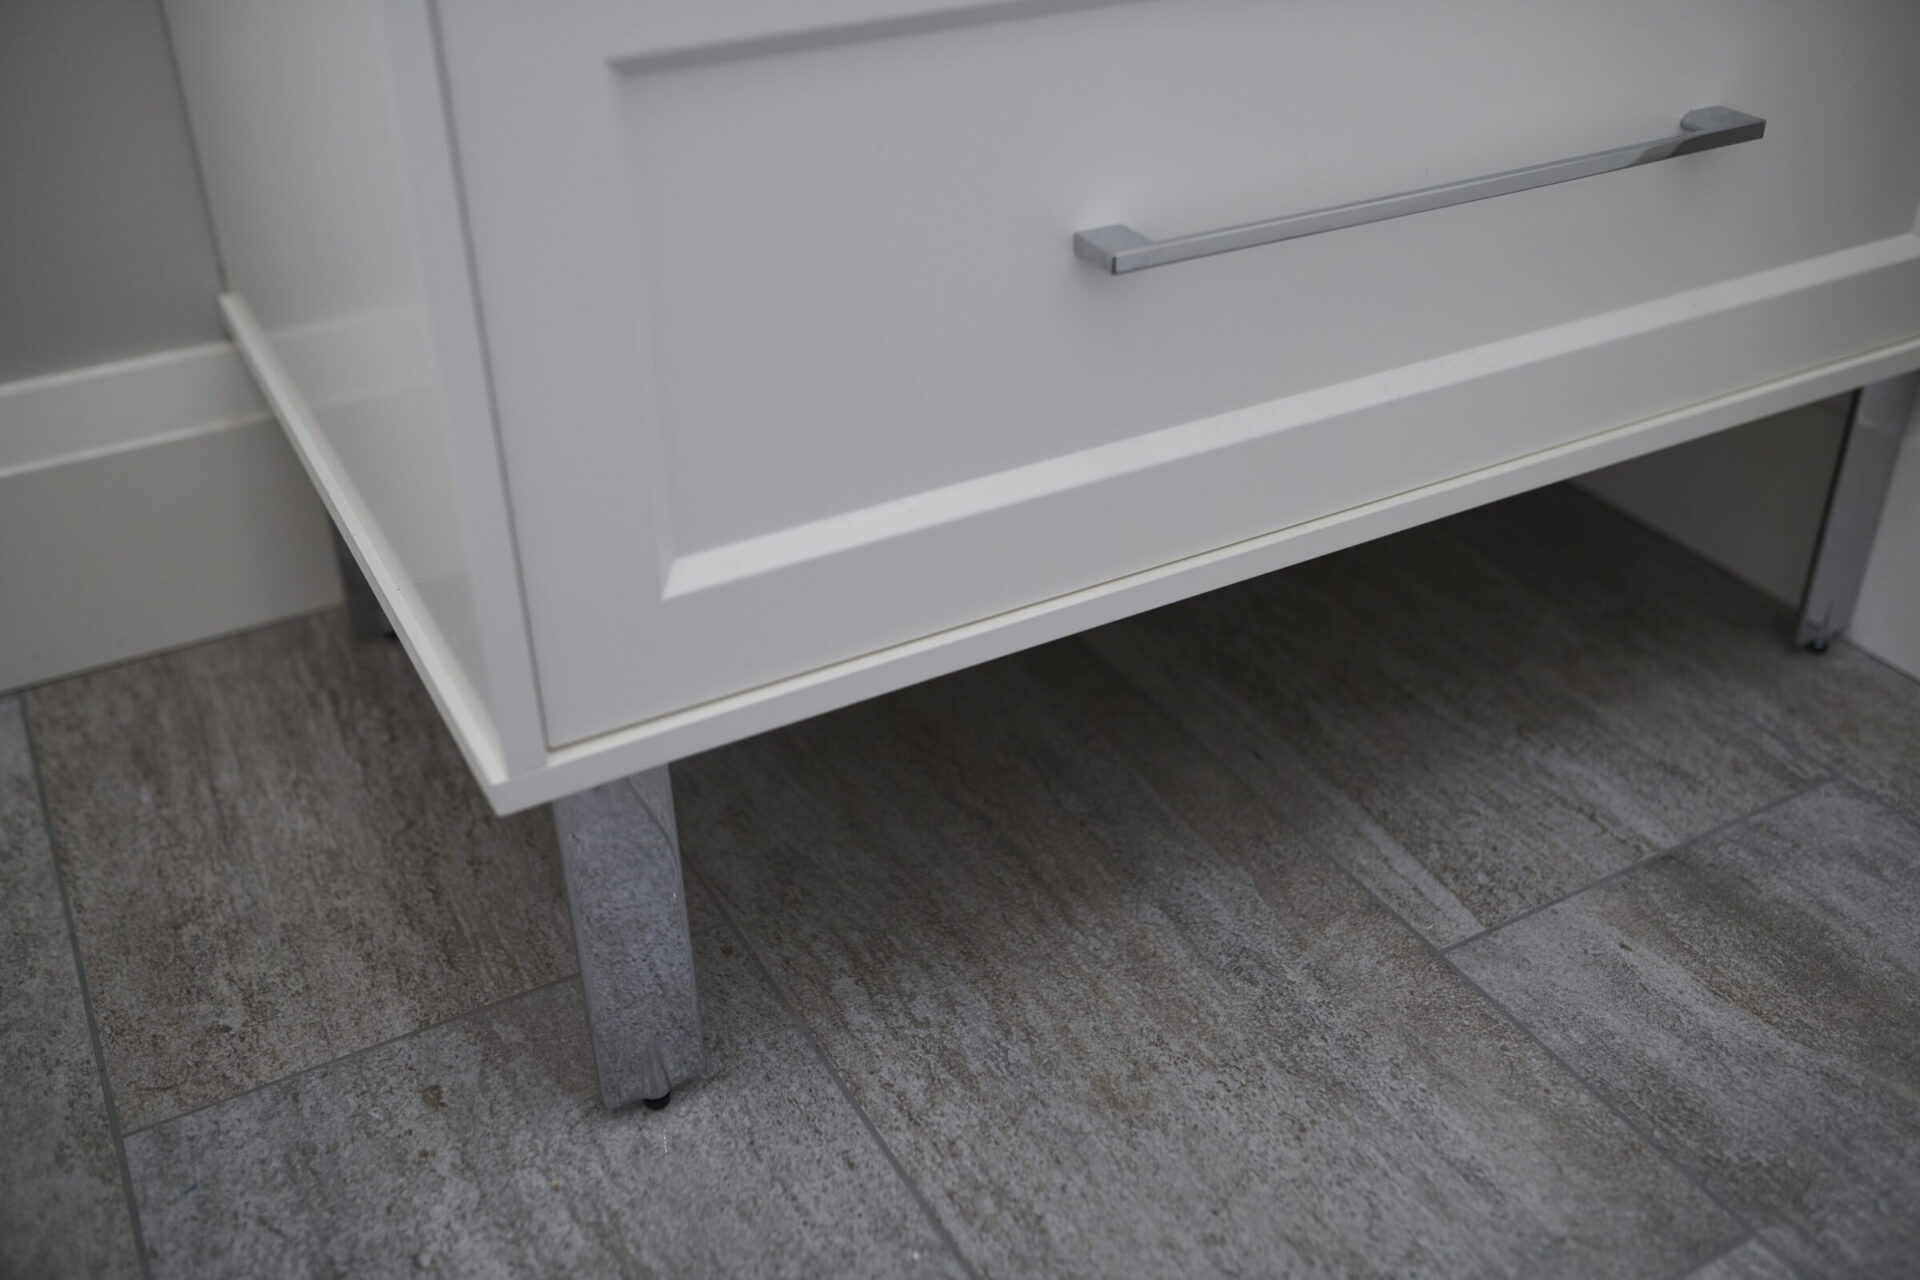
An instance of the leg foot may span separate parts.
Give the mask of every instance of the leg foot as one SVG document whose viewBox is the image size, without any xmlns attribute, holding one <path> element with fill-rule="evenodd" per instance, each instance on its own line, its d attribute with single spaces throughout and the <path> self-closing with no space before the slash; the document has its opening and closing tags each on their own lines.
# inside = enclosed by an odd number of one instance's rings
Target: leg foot
<svg viewBox="0 0 1920 1280">
<path fill-rule="evenodd" d="M 699 1076 L 706 1064 L 668 771 L 665 766 L 556 801 L 553 805 L 602 1101 L 609 1109 L 644 1100 L 656 1109 L 665 1105 L 674 1086 Z"/>
<path fill-rule="evenodd" d="M 665 1109 L 671 1100 L 671 1092 L 656 1098 L 648 1098 L 641 1100 L 648 1109 L 657 1111 Z"/>
</svg>

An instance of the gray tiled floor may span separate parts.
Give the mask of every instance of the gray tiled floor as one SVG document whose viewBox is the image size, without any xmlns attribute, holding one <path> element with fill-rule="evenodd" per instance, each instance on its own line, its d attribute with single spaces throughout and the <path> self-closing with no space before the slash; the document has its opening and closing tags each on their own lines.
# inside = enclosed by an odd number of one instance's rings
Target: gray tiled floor
<svg viewBox="0 0 1920 1280">
<path fill-rule="evenodd" d="M 133 1275 L 138 1273 L 131 1221 L 54 864 L 49 848 L 25 725 L 18 698 L 0 699 L 0 1059 L 5 1100 L 0 1105 L 0 1273 L 4 1275 Z"/>
<path fill-rule="evenodd" d="M 1594 1275 L 1625 1259 L 1637 1274 L 1663 1275 L 1736 1236 L 1740 1227 L 1453 973 L 1446 963 L 1315 849 L 1334 819 L 1319 811 L 1280 815 L 1186 742 L 1147 702 L 1071 646 L 1055 646 L 687 764 L 679 773 L 688 850 L 970 1259 L 991 1275 L 1363 1274 L 1407 1268 L 1443 1274 Z"/>
<path fill-rule="evenodd" d="M 1645 642 L 1617 620 L 1575 616 L 1487 559 L 1459 554 L 1441 535 L 1393 539 L 1251 582 L 1098 631 L 1088 641 L 1280 809 L 1314 785 L 1338 795 L 1375 837 L 1336 851 L 1386 902 L 1444 946 L 1806 786 L 1825 771 L 1712 696 L 1683 668 L 1654 660 Z"/>
<path fill-rule="evenodd" d="M 551 825 L 541 813 L 492 819 L 397 644 L 356 651 L 338 617 L 326 614 L 37 689 L 28 696 L 51 818 L 96 1005 L 109 1074 L 125 1125 L 133 1130 L 571 972 L 574 961 Z"/>
<path fill-rule="evenodd" d="M 313 618 L 0 699 L 0 1057 L 8 1071 L 0 1175 L 0 1275 L 525 1274 L 1020 1275 L 1690 1275 L 1705 1280 L 1913 1273 L 1920 1237 L 1920 685 L 1844 645 L 1817 659 L 1784 646 L 1785 610 L 1585 498 L 1549 490 L 698 757 L 674 768 L 714 1070 L 661 1113 L 597 1109 L 550 833 L 542 815 L 488 819 L 396 647 L 350 647 L 337 616 Z"/>
<path fill-rule="evenodd" d="M 1557 1050 L 1578 1073 L 1699 1174 L 1711 1191 L 1752 1218 L 1790 1228 L 1768 1242 L 1811 1269 L 1885 1275 L 1920 1266 L 1920 959 L 1920 825 L 1835 781 L 1649 866 L 1469 944 L 1453 956 L 1464 971 Z"/>
<path fill-rule="evenodd" d="M 550 984 L 448 1023 L 131 1136 L 126 1143 L 156 1275 L 376 1274 L 417 1271 L 457 1276 L 580 1275 L 960 1276 L 963 1270 L 817 1057 L 761 981 L 745 951 L 721 931 L 708 931 L 697 945 L 714 1071 L 662 1113 L 607 1113 L 599 1107 L 577 983 Z"/>
<path fill-rule="evenodd" d="M 1691 1273 L 1689 1280 L 1790 1280 L 1794 1273 L 1759 1237 L 1742 1242 L 1739 1246 Z"/>
</svg>

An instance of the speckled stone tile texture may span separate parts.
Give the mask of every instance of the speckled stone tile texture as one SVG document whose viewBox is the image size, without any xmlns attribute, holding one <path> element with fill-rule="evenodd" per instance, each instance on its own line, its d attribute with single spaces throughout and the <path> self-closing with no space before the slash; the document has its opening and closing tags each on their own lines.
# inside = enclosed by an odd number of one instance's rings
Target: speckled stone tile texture
<svg viewBox="0 0 1920 1280">
<path fill-rule="evenodd" d="M 155 1277 L 304 1275 L 504 1277 L 553 1276 L 960 1277 L 965 1271 L 729 930 L 708 930 L 695 943 L 706 1003 L 711 1072 L 661 1111 L 603 1111 L 598 1104 L 578 985 L 566 980 L 135 1135 L 128 1142 Z"/>
<path fill-rule="evenodd" d="M 399 646 L 354 642 L 337 611 L 0 698 L 0 1277 L 89 1274 L 152 1275 L 1592 1276 L 1739 1280 L 1915 1274 L 1920 1213 L 1920 685 L 1843 643 L 1819 658 L 1790 647 L 1791 612 L 1574 490 L 1525 496 L 679 762 L 672 773 L 710 1072 L 660 1112 L 599 1107 L 550 813 L 492 818 Z"/>
<path fill-rule="evenodd" d="M 682 762 L 675 774 L 685 848 L 982 1275 L 1664 1275 L 1724 1251 L 1745 1233 L 1316 849 L 1351 834 L 1343 807 L 1307 794 L 1293 811 L 1276 813 L 1083 648 L 1062 644 Z"/>
<path fill-rule="evenodd" d="M 575 971 L 550 815 L 543 810 L 500 820 L 490 814 L 401 649 L 394 643 L 354 644 L 339 613 L 328 613 L 33 690 L 27 702 L 121 1123 L 130 1131 Z"/>
<path fill-rule="evenodd" d="M 52 855 L 49 847 L 19 700 L 0 698 L 0 1083 L 0 1277 L 137 1276 L 138 1258 Z"/>
<path fill-rule="evenodd" d="M 1562 487 L 1482 508 L 1434 527 L 1434 537 L 1458 542 L 1464 551 L 1513 574 L 1530 592 L 1572 617 L 1621 636 L 1644 664 L 1705 694 L 1823 767 L 1833 768 L 1920 818 L 1920 683 L 1841 640 L 1819 656 L 1792 646 L 1794 611 L 1584 494 Z"/>
<path fill-rule="evenodd" d="M 1794 1280 L 1795 1272 L 1759 1239 L 1755 1238 L 1743 1242 L 1733 1250 L 1691 1273 L 1687 1280 Z"/>
<path fill-rule="evenodd" d="M 1459 949 L 1455 961 L 1725 1201 L 1773 1229 L 1767 1244 L 1806 1272 L 1833 1275 L 1910 1276 L 1920 1256 L 1920 824 L 1838 781 Z"/>
<path fill-rule="evenodd" d="M 1330 850 L 1437 945 L 1452 944 L 1810 784 L 1825 770 L 1708 695 L 1683 671 L 1648 660 L 1647 647 L 1629 632 L 1601 627 L 1445 535 L 1445 525 L 1372 543 L 1102 629 L 1086 639 L 1270 802 L 1284 808 L 1309 787 L 1331 795 L 1371 837 Z"/>
</svg>

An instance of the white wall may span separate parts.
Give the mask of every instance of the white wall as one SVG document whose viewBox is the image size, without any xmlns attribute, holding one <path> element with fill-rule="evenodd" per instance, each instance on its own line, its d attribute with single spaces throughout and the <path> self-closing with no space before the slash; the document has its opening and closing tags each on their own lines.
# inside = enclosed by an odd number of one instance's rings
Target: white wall
<svg viewBox="0 0 1920 1280">
<path fill-rule="evenodd" d="M 1810 564 L 1844 427 L 1845 397 L 1782 414 L 1599 472 L 1579 482 L 1591 492 L 1788 603 L 1798 605 Z M 1856 644 L 1920 678 L 1920 433 L 1909 431 L 1882 520 L 1850 636 Z"/>
<path fill-rule="evenodd" d="M 1793 410 L 1594 473 L 1578 483 L 1595 495 L 1665 533 L 1783 601 L 1797 604 L 1805 583 L 1845 425 L 1846 397 Z"/>
<path fill-rule="evenodd" d="M 217 306 L 221 276 L 158 0 L 0 0 L 0 691 L 328 605 L 339 597 L 322 510 L 222 337 Z"/>
<path fill-rule="evenodd" d="M 216 302 L 220 274 L 157 0 L 3 0 L 0 17 L 0 382 L 222 338 Z"/>
</svg>

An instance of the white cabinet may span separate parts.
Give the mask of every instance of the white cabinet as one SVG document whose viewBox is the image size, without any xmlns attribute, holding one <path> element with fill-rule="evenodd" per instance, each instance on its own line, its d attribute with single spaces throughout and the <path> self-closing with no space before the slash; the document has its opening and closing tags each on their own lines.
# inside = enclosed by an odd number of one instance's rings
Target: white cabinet
<svg viewBox="0 0 1920 1280">
<path fill-rule="evenodd" d="M 166 0 L 227 278 L 230 328 L 496 808 L 554 805 L 604 1099 L 656 1101 L 702 1070 L 703 1046 L 666 762 L 695 750 L 1326 551 L 1871 381 L 1840 476 L 1821 565 L 1853 566 L 1912 400 L 1920 354 L 1919 7 L 1906 0 L 1389 3 L 1385 0 L 552 0 Z M 1115 275 L 1075 246 L 1173 240 L 1613 150 L 1650 163 L 1500 195 L 1269 243 Z M 1702 107 L 1763 116 L 1715 151 L 1664 142 Z M 1810 639 L 1847 614 L 1858 573 L 1814 574 Z"/>
<path fill-rule="evenodd" d="M 278 6 L 248 0 L 167 0 L 230 286 L 234 328 L 498 807 L 536 804 L 771 725 L 1423 520 L 1920 365 L 1919 7 L 1897 0 L 1552 3 L 934 2 L 927 0 L 402 0 Z M 1511 169 L 1670 134 L 1687 111 L 1719 104 L 1766 118 L 1764 139 L 1575 181 L 1115 277 L 1074 256 L 1074 233 L 1118 222 L 1169 238 Z"/>
</svg>

